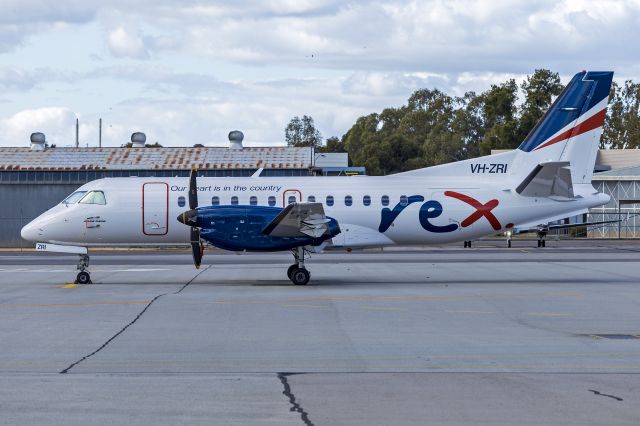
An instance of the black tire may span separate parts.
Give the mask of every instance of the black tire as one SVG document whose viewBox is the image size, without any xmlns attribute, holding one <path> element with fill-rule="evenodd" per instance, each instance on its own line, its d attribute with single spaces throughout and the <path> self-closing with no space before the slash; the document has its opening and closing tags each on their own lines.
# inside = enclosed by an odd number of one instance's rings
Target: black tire
<svg viewBox="0 0 640 426">
<path fill-rule="evenodd" d="M 540 248 L 541 246 L 541 240 L 538 240 L 537 243 L 537 247 Z"/>
<path fill-rule="evenodd" d="M 512 244 L 511 240 L 508 240 L 508 248 L 511 248 Z"/>
<path fill-rule="evenodd" d="M 291 272 L 290 279 L 295 285 L 305 285 L 309 282 L 310 278 L 310 274 L 306 269 L 302 268 L 297 268 L 297 267 Z"/>
<path fill-rule="evenodd" d="M 543 248 L 546 247 L 546 240 L 542 240 L 541 243 Z"/>
<path fill-rule="evenodd" d="M 89 273 L 85 271 L 80 271 L 82 272 L 79 272 L 76 279 L 76 283 L 81 284 L 90 284 L 91 282 L 90 275 Z"/>
<path fill-rule="evenodd" d="M 472 247 L 472 243 L 473 242 L 469 241 L 468 241 L 467 245 L 468 243 L 468 248 L 471 248 Z"/>
<path fill-rule="evenodd" d="M 292 264 L 287 270 L 287 275 L 291 280 L 291 275 L 293 271 L 297 268 L 297 266 L 296 264 Z"/>
</svg>

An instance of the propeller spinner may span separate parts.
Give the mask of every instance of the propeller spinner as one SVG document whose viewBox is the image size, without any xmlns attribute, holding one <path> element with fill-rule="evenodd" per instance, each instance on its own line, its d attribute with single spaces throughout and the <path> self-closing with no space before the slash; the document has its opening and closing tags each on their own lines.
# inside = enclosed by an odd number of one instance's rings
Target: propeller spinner
<svg viewBox="0 0 640 426">
<path fill-rule="evenodd" d="M 192 168 L 189 179 L 189 206 L 190 210 L 184 212 L 179 215 L 177 219 L 180 222 L 191 227 L 190 232 L 190 242 L 193 259 L 195 267 L 199 268 L 201 264 L 203 252 L 203 247 L 200 236 L 200 229 L 197 223 L 198 216 L 197 183 L 197 170 Z"/>
</svg>

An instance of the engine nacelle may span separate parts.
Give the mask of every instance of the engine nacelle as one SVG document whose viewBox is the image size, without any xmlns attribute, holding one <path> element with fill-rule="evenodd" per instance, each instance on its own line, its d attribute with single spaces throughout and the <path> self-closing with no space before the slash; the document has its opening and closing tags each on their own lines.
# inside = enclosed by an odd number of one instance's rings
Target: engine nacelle
<svg viewBox="0 0 640 426">
<path fill-rule="evenodd" d="M 237 206 L 225 205 L 200 207 L 197 211 L 197 225 L 201 230 L 201 238 L 220 248 L 235 251 L 272 251 L 285 250 L 305 245 L 320 246 L 324 241 L 332 238 L 340 233 L 340 229 L 336 220 L 328 217 L 327 230 L 322 236 L 316 238 L 308 236 L 286 237 L 276 237 L 264 234 L 263 231 L 268 224 L 272 222 L 283 209 L 277 207 L 255 206 Z"/>
</svg>

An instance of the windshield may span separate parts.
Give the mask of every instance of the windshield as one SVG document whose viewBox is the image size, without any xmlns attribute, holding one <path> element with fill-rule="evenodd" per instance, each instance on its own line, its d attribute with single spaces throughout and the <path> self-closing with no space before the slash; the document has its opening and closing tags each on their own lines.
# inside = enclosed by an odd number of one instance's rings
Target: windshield
<svg viewBox="0 0 640 426">
<path fill-rule="evenodd" d="M 104 205 L 106 204 L 106 200 L 103 192 L 101 191 L 89 191 L 80 201 L 81 204 L 95 204 Z"/>
<path fill-rule="evenodd" d="M 78 202 L 84 195 L 88 191 L 76 191 L 63 200 L 62 203 L 67 204 L 74 204 Z"/>
</svg>

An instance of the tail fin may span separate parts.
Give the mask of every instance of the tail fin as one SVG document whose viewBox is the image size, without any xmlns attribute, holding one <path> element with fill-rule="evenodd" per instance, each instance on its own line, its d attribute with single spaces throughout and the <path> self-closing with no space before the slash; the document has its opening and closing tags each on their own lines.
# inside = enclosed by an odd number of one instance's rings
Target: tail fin
<svg viewBox="0 0 640 426">
<path fill-rule="evenodd" d="M 614 72 L 583 71 L 576 74 L 550 108 L 521 144 L 512 169 L 527 174 L 540 163 L 550 161 L 566 161 L 570 162 L 571 178 L 574 184 L 590 183 L 596 158 L 600 137 L 605 119 L 609 93 Z"/>
</svg>

